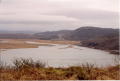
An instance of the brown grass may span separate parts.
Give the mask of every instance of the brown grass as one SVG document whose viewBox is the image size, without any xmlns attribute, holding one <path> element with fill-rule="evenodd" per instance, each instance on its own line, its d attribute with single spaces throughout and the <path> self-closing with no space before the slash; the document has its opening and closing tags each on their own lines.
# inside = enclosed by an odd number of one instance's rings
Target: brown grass
<svg viewBox="0 0 120 81">
<path fill-rule="evenodd" d="M 41 45 L 46 45 L 53 44 L 76 44 L 80 42 L 74 41 L 60 41 L 48 40 L 44 40 L 30 39 L 0 39 L 1 40 L 9 41 L 6 43 L 0 43 L 0 49 L 9 49 L 22 48 L 36 48 Z M 24 41 L 32 41 L 36 42 L 41 43 L 41 44 L 29 44 Z M 44 44 L 42 44 L 42 43 L 43 43 Z"/>
<path fill-rule="evenodd" d="M 71 41 L 65 40 L 61 41 L 57 40 L 59 41 L 53 40 L 36 40 L 36 42 L 44 43 L 57 44 L 74 44 L 72 45 L 77 44 L 81 43 L 79 42 L 81 41 Z"/>
<path fill-rule="evenodd" d="M 67 68 L 57 68 L 49 67 L 45 67 L 45 64 L 39 61 L 35 62 L 33 60 L 25 59 L 18 59 L 20 60 L 15 60 L 14 63 L 15 66 L 14 67 L 4 66 L 0 66 L 3 68 L 0 68 L 1 77 L 0 78 L 2 80 L 120 80 L 119 75 L 120 69 L 119 71 L 120 67 L 119 65 L 118 65 L 105 68 L 100 68 L 94 67 L 94 65 L 87 64 L 82 66 L 75 66 Z"/>
<path fill-rule="evenodd" d="M 31 44 L 21 43 L 0 43 L 0 49 L 9 49 L 22 48 L 36 48 L 40 45 Z"/>
</svg>

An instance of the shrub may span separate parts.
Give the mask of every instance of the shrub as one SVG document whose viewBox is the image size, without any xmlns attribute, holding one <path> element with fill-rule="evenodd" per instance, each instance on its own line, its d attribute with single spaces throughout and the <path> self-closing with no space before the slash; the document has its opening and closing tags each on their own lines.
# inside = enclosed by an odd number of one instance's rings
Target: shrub
<svg viewBox="0 0 120 81">
<path fill-rule="evenodd" d="M 45 63 L 43 63 L 40 61 L 34 61 L 31 59 L 27 59 L 19 58 L 21 59 L 16 59 L 13 61 L 13 65 L 14 64 L 16 69 L 24 68 L 28 68 L 32 67 L 37 68 L 44 68 L 45 67 Z"/>
</svg>

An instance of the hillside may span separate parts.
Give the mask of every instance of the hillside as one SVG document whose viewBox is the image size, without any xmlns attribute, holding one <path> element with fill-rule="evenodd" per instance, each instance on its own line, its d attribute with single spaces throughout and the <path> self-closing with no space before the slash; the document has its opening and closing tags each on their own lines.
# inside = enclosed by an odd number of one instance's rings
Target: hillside
<svg viewBox="0 0 120 81">
<path fill-rule="evenodd" d="M 118 37 L 119 31 L 118 29 L 106 28 L 92 27 L 88 26 L 90 27 L 86 26 L 88 27 L 81 27 L 75 30 L 66 30 L 54 31 L 38 32 L 39 33 L 34 32 L 20 31 L 22 32 L 18 31 L 14 32 L 16 31 L 10 32 L 11 31 L 6 32 L 8 31 L 0 31 L 0 38 L 19 38 L 17 39 L 24 38 L 32 38 L 44 40 L 69 40 L 80 41 L 93 39 L 97 37 L 103 36 L 112 35 L 116 36 L 117 35 Z"/>
<path fill-rule="evenodd" d="M 92 27 L 81 27 L 75 30 L 69 31 L 66 30 L 64 31 L 60 31 L 48 32 L 34 34 L 38 37 L 39 37 L 39 39 L 55 40 L 68 40 L 77 41 L 81 41 L 80 45 L 88 47 L 90 47 L 98 49 L 106 50 L 114 54 L 119 54 L 119 29 L 106 28 Z"/>
<path fill-rule="evenodd" d="M 105 36 L 110 35 L 118 36 L 119 32 L 119 30 L 118 29 L 106 28 L 92 27 L 83 27 L 79 28 L 71 32 L 71 33 L 68 37 L 67 35 L 68 38 L 66 39 L 73 40 L 88 40 L 93 39 L 97 37 Z"/>
<path fill-rule="evenodd" d="M 47 40 L 61 40 L 66 39 L 66 37 L 73 31 L 71 30 L 61 30 L 59 31 L 52 31 L 42 32 L 34 34 L 34 36 L 38 38 L 38 39 Z"/>
<path fill-rule="evenodd" d="M 119 54 L 119 36 L 116 36 L 111 35 L 107 36 L 104 36 L 93 39 L 80 42 L 82 43 L 82 46 L 91 47 L 97 49 L 106 50 L 112 53 L 113 54 Z"/>
<path fill-rule="evenodd" d="M 92 27 L 81 27 L 75 30 L 65 30 L 59 31 L 45 32 L 44 32 L 33 34 L 40 39 L 53 40 L 71 40 L 78 41 L 89 40 L 97 37 L 111 35 L 117 35 L 118 37 L 119 31 L 118 29 L 106 28 Z"/>
</svg>

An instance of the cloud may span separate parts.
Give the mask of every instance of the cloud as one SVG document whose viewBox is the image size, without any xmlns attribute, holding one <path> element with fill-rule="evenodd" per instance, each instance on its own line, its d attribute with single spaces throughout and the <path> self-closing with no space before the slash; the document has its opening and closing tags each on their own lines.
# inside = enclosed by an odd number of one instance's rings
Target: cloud
<svg viewBox="0 0 120 81">
<path fill-rule="evenodd" d="M 0 29 L 17 30 L 42 30 L 50 30 L 69 29 L 74 29 L 81 26 L 85 26 L 88 25 L 93 26 L 106 27 L 117 28 L 118 26 L 118 0 L 2 0 L 2 2 L 0 4 Z"/>
</svg>

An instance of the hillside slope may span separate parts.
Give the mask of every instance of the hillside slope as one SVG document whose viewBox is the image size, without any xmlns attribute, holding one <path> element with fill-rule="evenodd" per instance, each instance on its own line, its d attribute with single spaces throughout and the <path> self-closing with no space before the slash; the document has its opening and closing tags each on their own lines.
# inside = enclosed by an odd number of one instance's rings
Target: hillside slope
<svg viewBox="0 0 120 81">
<path fill-rule="evenodd" d="M 104 36 L 90 40 L 82 41 L 81 44 L 82 42 L 82 46 L 91 47 L 97 49 L 106 50 L 113 54 L 119 54 L 119 36 L 114 36 L 110 35 L 108 36 Z"/>
<path fill-rule="evenodd" d="M 38 38 L 39 37 L 40 39 L 55 40 L 68 40 L 77 41 L 81 41 L 82 46 L 90 47 L 98 49 L 106 50 L 114 54 L 119 54 L 119 29 L 106 28 L 92 27 L 88 26 L 90 27 L 86 26 L 88 27 L 81 27 L 75 30 L 69 31 L 65 30 L 67 31 L 58 31 L 50 32 L 38 33 L 36 34 Z"/>
<path fill-rule="evenodd" d="M 40 39 L 53 40 L 64 40 L 62 39 L 66 40 L 70 40 L 79 41 L 87 40 L 102 36 L 111 35 L 118 35 L 119 34 L 119 30 L 118 29 L 106 28 L 92 27 L 81 27 L 75 30 L 67 30 L 57 31 L 49 32 L 37 33 L 34 35 Z"/>
<path fill-rule="evenodd" d="M 117 35 L 118 37 L 119 30 L 118 29 L 106 28 L 90 27 L 83 27 L 79 28 L 73 31 L 68 37 L 69 40 L 82 40 L 80 41 L 85 40 L 87 40 L 94 39 L 94 38 L 103 36 L 112 35 L 116 36 Z"/>
</svg>

